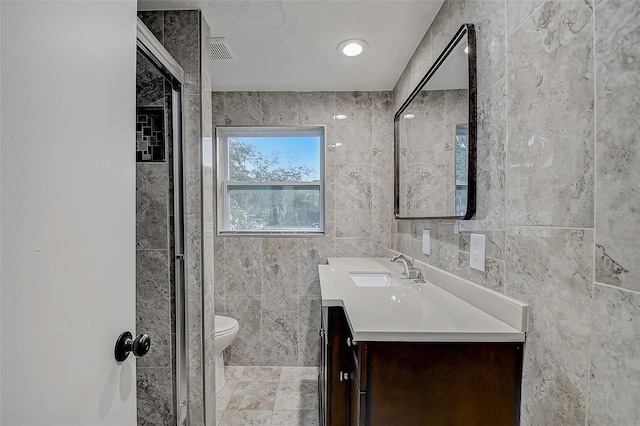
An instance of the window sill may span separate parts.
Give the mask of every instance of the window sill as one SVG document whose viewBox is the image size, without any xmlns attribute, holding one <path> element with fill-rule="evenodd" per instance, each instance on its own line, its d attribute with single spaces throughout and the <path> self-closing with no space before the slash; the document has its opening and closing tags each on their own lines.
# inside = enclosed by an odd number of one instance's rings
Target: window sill
<svg viewBox="0 0 640 426">
<path fill-rule="evenodd" d="M 218 232 L 218 237 L 274 237 L 278 238 L 285 237 L 318 237 L 325 236 L 325 231 L 323 230 L 311 231 L 313 230 L 307 230 L 303 231 L 271 231 L 267 232 L 261 231 L 222 231 Z"/>
</svg>

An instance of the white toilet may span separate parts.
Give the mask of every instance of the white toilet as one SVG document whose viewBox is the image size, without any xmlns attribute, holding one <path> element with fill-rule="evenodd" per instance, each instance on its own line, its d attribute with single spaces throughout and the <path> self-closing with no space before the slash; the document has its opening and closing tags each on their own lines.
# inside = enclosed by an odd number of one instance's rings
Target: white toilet
<svg viewBox="0 0 640 426">
<path fill-rule="evenodd" d="M 215 315 L 215 329 L 214 344 L 215 366 L 215 392 L 218 393 L 223 387 L 225 383 L 223 351 L 232 343 L 238 333 L 239 327 L 238 321 L 232 318 L 220 315 Z"/>
</svg>

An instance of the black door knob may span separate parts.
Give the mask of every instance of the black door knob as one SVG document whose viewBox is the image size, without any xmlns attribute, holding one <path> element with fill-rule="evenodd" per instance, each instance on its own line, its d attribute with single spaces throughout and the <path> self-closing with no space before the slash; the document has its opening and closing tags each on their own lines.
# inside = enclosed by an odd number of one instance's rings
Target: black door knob
<svg viewBox="0 0 640 426">
<path fill-rule="evenodd" d="M 133 342 L 133 346 L 132 351 L 133 355 L 137 358 L 141 357 L 147 354 L 150 348 L 151 342 L 150 338 L 147 334 L 143 333 L 136 337 Z"/>
<path fill-rule="evenodd" d="M 138 335 L 134 340 L 130 331 L 124 332 L 118 337 L 115 348 L 115 358 L 117 362 L 123 362 L 128 356 L 132 352 L 135 357 L 138 358 L 147 354 L 150 348 L 151 342 L 150 337 L 145 333 Z"/>
</svg>

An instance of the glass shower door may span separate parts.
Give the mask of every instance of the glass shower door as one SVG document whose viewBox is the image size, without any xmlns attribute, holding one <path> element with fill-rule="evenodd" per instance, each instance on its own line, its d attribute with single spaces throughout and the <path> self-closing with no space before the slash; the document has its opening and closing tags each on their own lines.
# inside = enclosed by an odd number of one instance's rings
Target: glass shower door
<svg viewBox="0 0 640 426">
<path fill-rule="evenodd" d="M 138 38 L 136 93 L 136 255 L 136 304 L 137 329 L 146 331 L 152 338 L 150 353 L 137 361 L 137 391 L 138 425 L 187 425 L 187 386 L 185 321 L 183 181 L 181 84 L 177 77 Z"/>
</svg>

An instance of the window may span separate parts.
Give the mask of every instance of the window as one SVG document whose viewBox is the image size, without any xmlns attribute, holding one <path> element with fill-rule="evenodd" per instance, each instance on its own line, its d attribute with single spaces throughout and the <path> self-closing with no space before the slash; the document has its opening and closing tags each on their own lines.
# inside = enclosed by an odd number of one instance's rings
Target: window
<svg viewBox="0 0 640 426">
<path fill-rule="evenodd" d="M 324 127 L 217 127 L 218 179 L 218 234 L 324 234 Z"/>
</svg>

